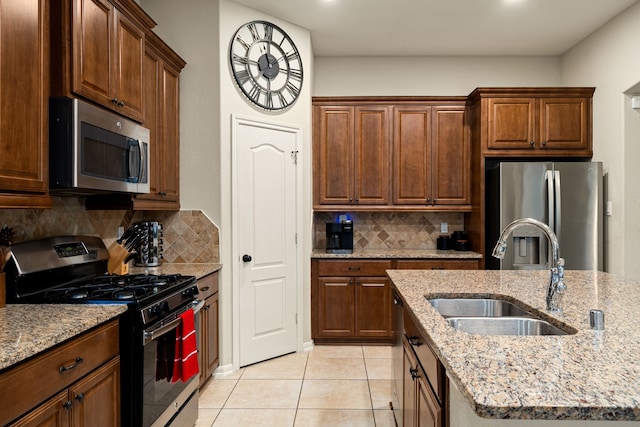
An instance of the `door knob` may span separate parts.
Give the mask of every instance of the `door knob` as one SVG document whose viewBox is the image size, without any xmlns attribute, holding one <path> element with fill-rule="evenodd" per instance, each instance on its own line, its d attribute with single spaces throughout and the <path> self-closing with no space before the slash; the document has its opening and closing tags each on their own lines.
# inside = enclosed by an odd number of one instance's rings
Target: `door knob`
<svg viewBox="0 0 640 427">
<path fill-rule="evenodd" d="M 244 262 L 248 262 L 252 261 L 252 257 L 250 255 L 246 254 L 242 256 L 242 261 Z"/>
</svg>

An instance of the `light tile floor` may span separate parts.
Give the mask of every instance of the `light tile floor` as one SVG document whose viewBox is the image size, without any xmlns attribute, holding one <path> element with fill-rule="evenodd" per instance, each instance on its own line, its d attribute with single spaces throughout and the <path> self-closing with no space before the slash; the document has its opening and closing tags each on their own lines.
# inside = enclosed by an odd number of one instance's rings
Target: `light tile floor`
<svg viewBox="0 0 640 427">
<path fill-rule="evenodd" d="M 395 422 L 389 406 L 391 399 L 391 346 L 315 346 L 312 351 L 305 353 L 295 353 L 246 367 L 234 374 L 221 379 L 213 379 L 200 395 L 199 404 L 199 418 L 196 427 L 255 426 L 292 427 L 320 426 L 342 427 L 395 427 Z"/>
</svg>

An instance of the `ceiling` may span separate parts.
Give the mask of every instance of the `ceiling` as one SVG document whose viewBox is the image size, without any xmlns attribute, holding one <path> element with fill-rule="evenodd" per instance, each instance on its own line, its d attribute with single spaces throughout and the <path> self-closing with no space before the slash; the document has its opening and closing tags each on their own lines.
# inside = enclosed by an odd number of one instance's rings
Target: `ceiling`
<svg viewBox="0 0 640 427">
<path fill-rule="evenodd" d="M 560 55 L 639 0 L 235 0 L 236 2 L 310 30 L 314 56 L 391 56 L 550 55 Z"/>
</svg>

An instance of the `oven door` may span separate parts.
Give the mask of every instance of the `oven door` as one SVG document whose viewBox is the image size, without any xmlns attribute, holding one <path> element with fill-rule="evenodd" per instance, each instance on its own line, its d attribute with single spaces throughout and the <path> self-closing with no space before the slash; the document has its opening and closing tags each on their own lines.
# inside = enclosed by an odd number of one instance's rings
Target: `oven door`
<svg viewBox="0 0 640 427">
<path fill-rule="evenodd" d="M 161 326 L 152 326 L 144 331 L 144 362 L 143 407 L 142 414 L 144 427 L 166 426 L 171 420 L 177 417 L 184 419 L 185 414 L 179 414 L 184 408 L 185 412 L 192 411 L 194 398 L 197 404 L 197 391 L 200 378 L 196 375 L 186 382 L 178 381 L 173 383 L 171 377 L 173 364 L 166 362 L 174 357 L 172 357 L 175 346 L 175 332 L 181 322 L 179 317 Z M 198 322 L 199 311 L 204 305 L 204 301 L 195 301 L 189 308 L 193 308 L 196 326 Z M 190 418 L 194 417 L 192 425 L 197 421 L 197 405 L 196 411 Z M 180 312 L 175 314 L 179 316 Z"/>
</svg>

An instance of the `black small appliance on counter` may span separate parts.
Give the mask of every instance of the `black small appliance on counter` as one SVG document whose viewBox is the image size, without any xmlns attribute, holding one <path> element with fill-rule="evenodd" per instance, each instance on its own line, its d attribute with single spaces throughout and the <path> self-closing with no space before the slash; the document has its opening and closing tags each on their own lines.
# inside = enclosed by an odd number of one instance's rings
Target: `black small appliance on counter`
<svg viewBox="0 0 640 427">
<path fill-rule="evenodd" d="M 326 223 L 326 253 L 343 254 L 349 254 L 353 252 L 353 222 L 347 219 L 337 223 Z"/>
</svg>

